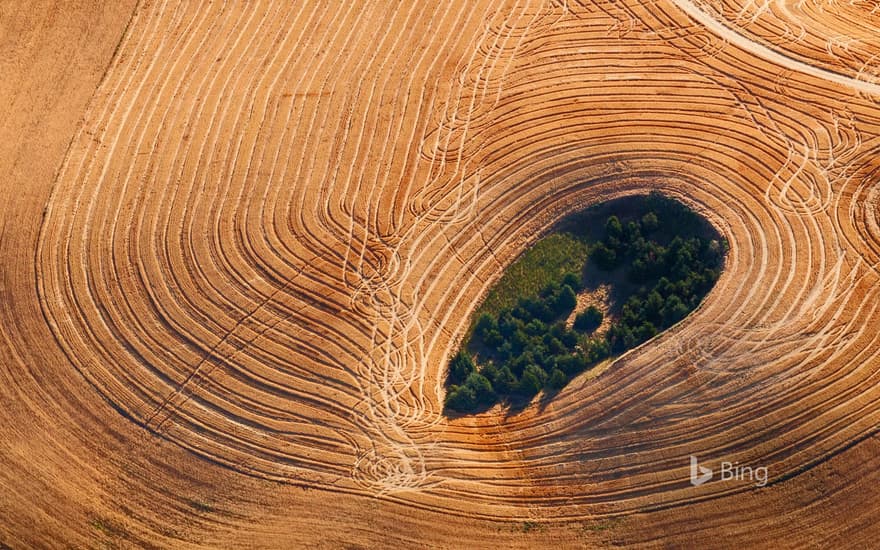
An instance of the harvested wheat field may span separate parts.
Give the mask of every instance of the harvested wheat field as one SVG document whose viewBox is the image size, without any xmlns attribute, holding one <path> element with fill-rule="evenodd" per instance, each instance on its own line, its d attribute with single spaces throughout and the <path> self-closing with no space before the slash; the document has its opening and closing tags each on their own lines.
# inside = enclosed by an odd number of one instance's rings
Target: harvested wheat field
<svg viewBox="0 0 880 550">
<path fill-rule="evenodd" d="M 871 547 L 880 535 L 880 12 L 869 1 L 603 0 L 308 1 L 0 0 L 0 545 L 15 548 L 582 547 Z M 446 371 L 479 303 L 508 266 L 566 215 L 607 200 L 652 191 L 680 200 L 709 220 L 729 244 L 723 275 L 698 309 L 675 326 L 595 372 L 579 375 L 554 397 L 514 411 L 498 406 L 476 415 L 445 415 Z M 767 469 L 767 483 L 718 478 L 723 461 Z M 691 455 L 715 472 L 715 480 L 697 485 L 688 478 Z"/>
</svg>

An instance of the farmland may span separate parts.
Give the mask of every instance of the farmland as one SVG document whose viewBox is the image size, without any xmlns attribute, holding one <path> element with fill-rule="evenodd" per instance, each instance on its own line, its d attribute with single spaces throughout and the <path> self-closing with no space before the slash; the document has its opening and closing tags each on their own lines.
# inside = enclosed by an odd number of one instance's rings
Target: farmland
<svg viewBox="0 0 880 550">
<path fill-rule="evenodd" d="M 610 1 L 600 0 L 285 2 L 37 1 L 0 3 L 0 298 L 0 545 L 15 547 L 444 547 L 601 547 L 605 545 L 771 547 L 872 545 L 880 532 L 880 384 L 880 82 L 880 21 L 871 2 Z M 443 414 L 448 362 L 467 335 L 474 314 L 509 267 L 563 218 L 602 202 L 656 191 L 676 199 L 706 218 L 728 244 L 721 277 L 697 309 L 681 322 L 597 372 L 576 376 L 548 402 L 454 418 Z M 743 481 L 688 482 L 689 454 L 715 469 L 722 460 L 768 468 L 766 488 Z"/>
</svg>

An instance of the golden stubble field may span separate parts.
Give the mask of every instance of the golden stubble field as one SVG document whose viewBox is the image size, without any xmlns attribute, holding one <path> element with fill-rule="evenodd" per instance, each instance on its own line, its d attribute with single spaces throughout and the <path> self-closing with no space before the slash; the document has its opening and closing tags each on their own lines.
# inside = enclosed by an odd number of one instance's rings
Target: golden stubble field
<svg viewBox="0 0 880 550">
<path fill-rule="evenodd" d="M 796 547 L 835 544 L 870 545 L 879 534 L 880 300 L 880 14 L 871 2 L 604 1 L 306 2 L 230 2 L 3 0 L 0 11 L 0 419 L 0 542 L 15 547 L 557 546 L 660 545 Z M 702 307 L 680 325 L 623 357 L 599 376 L 582 375 L 547 404 L 453 420 L 442 416 L 445 367 L 477 303 L 510 262 L 563 215 L 608 198 L 660 189 L 704 213 L 731 243 L 725 273 Z M 767 466 L 771 483 L 760 490 L 748 482 L 688 483 L 689 454 L 715 467 L 721 460 Z"/>
</svg>

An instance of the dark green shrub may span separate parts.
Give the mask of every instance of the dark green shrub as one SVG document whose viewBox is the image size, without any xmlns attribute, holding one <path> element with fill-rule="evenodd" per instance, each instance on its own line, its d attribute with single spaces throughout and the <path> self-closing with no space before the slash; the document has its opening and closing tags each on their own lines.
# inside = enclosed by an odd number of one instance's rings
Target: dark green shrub
<svg viewBox="0 0 880 550">
<path fill-rule="evenodd" d="M 589 340 L 585 347 L 586 362 L 591 363 L 595 363 L 603 360 L 607 358 L 611 355 L 611 346 L 608 339 L 604 338 L 594 338 Z"/>
<path fill-rule="evenodd" d="M 562 285 L 570 287 L 576 291 L 579 291 L 582 287 L 581 279 L 579 275 L 574 273 L 569 272 L 565 274 L 562 280 Z"/>
<path fill-rule="evenodd" d="M 546 372 L 540 367 L 534 364 L 530 364 L 525 367 L 519 386 L 519 391 L 527 397 L 532 397 L 541 391 L 547 378 Z"/>
<path fill-rule="evenodd" d="M 676 294 L 672 294 L 666 301 L 662 313 L 663 320 L 666 327 L 676 323 L 685 317 L 689 313 L 689 309 Z"/>
<path fill-rule="evenodd" d="M 473 390 L 477 405 L 492 405 L 496 400 L 496 395 L 491 383 L 485 376 L 477 372 L 474 372 L 469 375 L 463 386 Z"/>
<path fill-rule="evenodd" d="M 573 310 L 577 302 L 577 297 L 575 291 L 569 285 L 564 285 L 556 296 L 553 311 L 556 317 L 567 315 Z"/>
<path fill-rule="evenodd" d="M 469 412 L 474 410 L 477 403 L 476 394 L 472 388 L 465 386 L 456 386 L 451 386 L 446 398 L 445 406 L 450 409 L 461 412 Z"/>
<path fill-rule="evenodd" d="M 546 324 L 541 321 L 537 319 L 532 319 L 524 328 L 527 335 L 531 336 L 542 335 L 547 332 L 547 328 Z"/>
<path fill-rule="evenodd" d="M 515 375 L 511 372 L 510 368 L 506 365 L 499 367 L 491 363 L 484 368 L 482 372 L 490 381 L 496 393 L 502 395 L 507 395 L 515 391 L 517 387 L 518 381 Z"/>
<path fill-rule="evenodd" d="M 553 390 L 558 390 L 564 387 L 568 382 L 568 377 L 563 371 L 558 368 L 554 368 L 551 373 L 547 380 L 546 385 L 547 388 Z"/>
<path fill-rule="evenodd" d="M 647 235 L 655 231 L 659 226 L 659 221 L 657 216 L 655 212 L 651 211 L 643 215 L 641 219 L 641 226 L 643 234 Z"/>
<path fill-rule="evenodd" d="M 462 383 L 471 373 L 475 372 L 475 365 L 470 355 L 466 350 L 462 349 L 451 359 L 448 378 L 451 383 L 456 384 Z"/>
<path fill-rule="evenodd" d="M 557 357 L 556 366 L 559 369 L 569 376 L 573 376 L 583 371 L 589 366 L 589 362 L 583 353 L 571 353 Z"/>
<path fill-rule="evenodd" d="M 605 224 L 606 239 L 621 239 L 623 236 L 623 227 L 619 219 L 616 215 L 611 215 L 613 216 L 608 217 Z"/>
<path fill-rule="evenodd" d="M 583 332 L 592 332 L 601 325 L 604 317 L 602 312 L 595 305 L 590 305 L 582 312 L 575 317 L 573 328 Z"/>
<path fill-rule="evenodd" d="M 482 336 L 482 340 L 485 345 L 491 349 L 496 350 L 504 343 L 504 340 L 500 333 L 497 329 L 492 329 L 494 330 L 490 330 Z"/>
<path fill-rule="evenodd" d="M 612 270 L 618 266 L 618 258 L 616 252 L 603 243 L 600 243 L 592 250 L 591 257 L 599 268 L 606 271 Z"/>
</svg>

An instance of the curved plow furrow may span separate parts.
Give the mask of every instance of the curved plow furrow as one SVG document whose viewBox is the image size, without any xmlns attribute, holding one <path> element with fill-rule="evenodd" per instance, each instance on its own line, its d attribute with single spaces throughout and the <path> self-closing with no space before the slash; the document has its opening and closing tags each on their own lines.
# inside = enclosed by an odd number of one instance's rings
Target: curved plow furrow
<svg viewBox="0 0 880 550">
<path fill-rule="evenodd" d="M 876 19 L 866 20 L 867 2 L 513 1 L 499 2 L 180 2 L 169 0 L 141 4 L 61 166 L 36 241 L 35 285 L 44 322 L 71 369 L 145 442 L 178 447 L 218 468 L 272 483 L 330 491 L 340 498 L 378 497 L 383 506 L 463 517 L 525 521 L 581 520 L 700 508 L 704 502 L 749 503 L 754 485 L 744 481 L 693 486 L 688 481 L 689 454 L 715 466 L 723 460 L 768 467 L 770 491 L 782 491 L 875 435 L 880 417 L 880 186 Z M 681 323 L 598 370 L 582 374 L 555 396 L 514 411 L 498 407 L 473 417 L 444 417 L 445 365 L 469 328 L 470 316 L 508 265 L 566 215 L 607 200 L 657 190 L 680 200 L 704 215 L 730 243 L 724 274 L 702 305 Z"/>
</svg>

